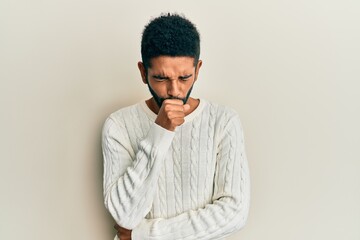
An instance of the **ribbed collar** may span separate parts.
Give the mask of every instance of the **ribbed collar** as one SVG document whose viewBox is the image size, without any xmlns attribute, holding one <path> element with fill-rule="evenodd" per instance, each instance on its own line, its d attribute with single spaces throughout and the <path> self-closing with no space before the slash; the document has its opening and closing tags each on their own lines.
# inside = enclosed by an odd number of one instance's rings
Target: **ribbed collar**
<svg viewBox="0 0 360 240">
<path fill-rule="evenodd" d="M 207 104 L 206 100 L 199 98 L 199 104 L 195 110 L 191 113 L 189 115 L 185 116 L 185 123 L 190 122 L 197 116 L 199 115 Z M 155 121 L 157 117 L 157 114 L 150 110 L 145 101 L 146 100 L 144 100 L 139 103 L 139 104 L 141 108 L 151 120 Z"/>
</svg>

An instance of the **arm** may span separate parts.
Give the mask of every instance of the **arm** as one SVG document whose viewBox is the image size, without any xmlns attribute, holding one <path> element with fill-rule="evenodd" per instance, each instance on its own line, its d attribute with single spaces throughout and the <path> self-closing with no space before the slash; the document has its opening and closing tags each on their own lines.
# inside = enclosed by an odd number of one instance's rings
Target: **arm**
<svg viewBox="0 0 360 240">
<path fill-rule="evenodd" d="M 184 122 L 185 113 L 189 110 L 190 106 L 177 99 L 166 99 L 159 110 L 157 119 L 151 126 L 149 131 L 145 137 L 140 141 L 137 153 L 133 153 L 129 138 L 125 127 L 121 120 L 116 122 L 110 117 L 105 123 L 103 130 L 104 180 L 104 191 L 105 205 L 117 223 L 117 224 L 126 229 L 132 229 L 137 226 L 150 210 L 157 185 L 157 181 L 167 153 L 175 134 L 174 132 L 175 128 Z"/>
<path fill-rule="evenodd" d="M 121 122 L 117 122 L 110 117 L 107 120 L 104 125 L 102 137 L 102 143 L 104 162 L 104 200 L 105 206 L 109 211 L 117 223 L 124 228 L 131 229 L 138 225 L 150 210 L 152 203 L 156 187 L 156 183 L 166 154 L 174 136 L 174 132 L 169 131 L 161 127 L 156 124 L 152 124 L 146 136 L 140 141 L 137 153 L 132 153 L 132 150 L 125 126 Z"/>
<path fill-rule="evenodd" d="M 214 191 L 211 205 L 207 204 L 204 208 L 188 211 L 169 219 L 143 219 L 139 225 L 132 231 L 132 240 L 144 239 L 169 240 L 182 239 L 186 240 L 195 239 L 220 239 L 238 230 L 244 226 L 247 219 L 249 209 L 250 193 L 249 171 L 244 146 L 243 131 L 238 117 L 236 116 L 229 121 L 225 129 L 223 137 L 220 142 L 217 158 L 217 163 L 216 172 L 214 180 Z"/>
</svg>

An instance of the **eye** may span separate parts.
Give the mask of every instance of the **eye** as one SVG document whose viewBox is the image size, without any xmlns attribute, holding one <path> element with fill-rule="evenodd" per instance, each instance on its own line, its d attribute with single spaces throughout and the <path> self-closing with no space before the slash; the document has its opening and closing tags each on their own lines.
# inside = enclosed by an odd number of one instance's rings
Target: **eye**
<svg viewBox="0 0 360 240">
<path fill-rule="evenodd" d="M 162 82 L 168 79 L 168 78 L 163 76 L 157 75 L 152 77 L 158 82 Z"/>
<path fill-rule="evenodd" d="M 187 75 L 185 76 L 180 76 L 179 79 L 183 81 L 187 81 L 189 79 L 191 79 L 189 78 L 193 75 Z"/>
</svg>

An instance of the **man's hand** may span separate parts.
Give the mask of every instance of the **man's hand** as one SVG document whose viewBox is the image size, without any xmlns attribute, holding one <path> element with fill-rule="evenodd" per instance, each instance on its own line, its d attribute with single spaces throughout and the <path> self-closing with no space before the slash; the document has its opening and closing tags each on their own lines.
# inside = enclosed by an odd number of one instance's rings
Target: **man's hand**
<svg viewBox="0 0 360 240">
<path fill-rule="evenodd" d="M 168 130 L 173 131 L 174 131 L 177 126 L 179 126 L 184 123 L 184 119 L 187 111 L 190 109 L 190 105 L 186 104 L 184 105 L 182 101 L 178 99 L 166 99 L 168 100 L 164 100 L 160 109 L 157 117 L 155 121 L 155 123 Z"/>
<path fill-rule="evenodd" d="M 123 228 L 120 226 L 116 224 L 115 223 L 114 228 L 118 231 L 117 234 L 118 238 L 121 240 L 131 240 L 131 234 L 132 230 L 127 229 Z"/>
</svg>

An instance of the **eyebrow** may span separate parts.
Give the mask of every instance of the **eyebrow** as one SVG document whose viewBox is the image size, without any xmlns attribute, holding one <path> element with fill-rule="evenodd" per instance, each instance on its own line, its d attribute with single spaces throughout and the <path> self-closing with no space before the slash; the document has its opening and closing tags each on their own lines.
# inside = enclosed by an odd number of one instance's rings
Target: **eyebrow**
<svg viewBox="0 0 360 240">
<path fill-rule="evenodd" d="M 159 74 L 155 75 L 152 75 L 153 78 L 160 79 L 166 79 L 166 80 L 170 79 L 169 77 Z M 194 74 L 189 74 L 185 75 L 179 76 L 179 78 L 188 78 L 192 76 Z"/>
<path fill-rule="evenodd" d="M 188 78 L 192 76 L 194 74 L 190 74 L 186 75 L 180 76 L 180 78 Z"/>
<path fill-rule="evenodd" d="M 169 79 L 169 77 L 159 74 L 160 75 L 152 75 L 153 78 L 162 79 Z"/>
</svg>

